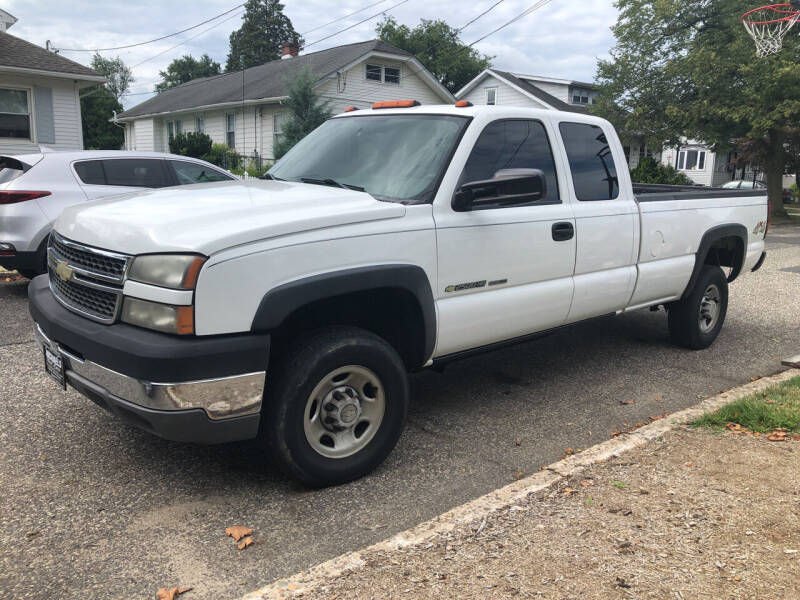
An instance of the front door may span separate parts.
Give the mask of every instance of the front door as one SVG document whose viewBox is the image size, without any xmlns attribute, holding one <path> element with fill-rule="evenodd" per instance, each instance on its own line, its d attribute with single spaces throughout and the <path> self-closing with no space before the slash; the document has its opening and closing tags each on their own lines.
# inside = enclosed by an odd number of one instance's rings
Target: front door
<svg viewBox="0 0 800 600">
<path fill-rule="evenodd" d="M 464 212 L 455 212 L 449 202 L 434 203 L 438 253 L 438 288 L 435 292 L 439 322 L 436 356 L 441 356 L 555 327 L 566 321 L 573 293 L 573 273 L 576 253 L 575 224 L 570 204 L 562 202 L 560 175 L 557 170 L 550 142 L 554 134 L 543 122 L 531 119 L 504 119 L 491 122 L 480 133 L 462 171 L 456 190 L 463 183 L 494 178 L 498 171 L 509 169 L 539 169 L 545 174 L 546 192 L 540 201 L 511 207 L 491 206 Z"/>
</svg>

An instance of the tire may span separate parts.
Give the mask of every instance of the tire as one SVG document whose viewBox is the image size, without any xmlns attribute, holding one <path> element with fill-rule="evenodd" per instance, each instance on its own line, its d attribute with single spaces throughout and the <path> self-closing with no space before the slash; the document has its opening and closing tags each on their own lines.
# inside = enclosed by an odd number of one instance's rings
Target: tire
<svg viewBox="0 0 800 600">
<path fill-rule="evenodd" d="M 34 267 L 30 269 L 18 269 L 19 273 L 30 280 L 39 275 L 47 272 L 47 248 L 46 244 L 47 236 L 37 251 L 35 263 Z"/>
<path fill-rule="evenodd" d="M 297 341 L 268 371 L 262 420 L 261 435 L 281 469 L 288 475 L 309 486 L 320 487 L 339 484 L 359 478 L 375 469 L 391 452 L 403 431 L 408 411 L 408 384 L 405 367 L 397 352 L 383 339 L 367 331 L 353 327 L 331 327 L 313 332 Z"/>
<path fill-rule="evenodd" d="M 685 298 L 669 305 L 668 322 L 671 339 L 675 344 L 692 349 L 703 349 L 709 347 L 716 339 L 723 325 L 726 315 L 728 303 L 728 286 L 726 276 L 719 266 L 704 265 L 693 288 Z"/>
</svg>

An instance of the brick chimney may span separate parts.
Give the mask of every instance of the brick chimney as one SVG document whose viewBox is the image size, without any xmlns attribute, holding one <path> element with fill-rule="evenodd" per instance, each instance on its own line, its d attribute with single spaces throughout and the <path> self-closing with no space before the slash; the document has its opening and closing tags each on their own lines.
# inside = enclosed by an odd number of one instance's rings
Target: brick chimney
<svg viewBox="0 0 800 600">
<path fill-rule="evenodd" d="M 298 56 L 299 52 L 299 45 L 294 42 L 283 42 L 281 49 L 281 59 L 289 59 Z"/>
</svg>

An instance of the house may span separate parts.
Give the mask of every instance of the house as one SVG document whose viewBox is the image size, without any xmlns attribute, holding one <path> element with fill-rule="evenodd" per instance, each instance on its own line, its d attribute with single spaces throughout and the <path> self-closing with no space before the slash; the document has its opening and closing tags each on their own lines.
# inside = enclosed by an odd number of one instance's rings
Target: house
<svg viewBox="0 0 800 600">
<path fill-rule="evenodd" d="M 58 150 L 83 150 L 81 111 L 79 93 L 82 88 L 105 82 L 104 77 L 91 69 L 8 33 L 9 29 L 18 19 L 0 9 L 0 154 L 16 154 L 39 151 L 39 145 Z"/>
<path fill-rule="evenodd" d="M 555 78 L 513 73 L 491 68 L 482 72 L 456 93 L 456 99 L 466 100 L 476 105 L 501 105 L 540 108 L 587 114 L 589 105 L 593 104 L 598 94 L 597 87 L 591 83 Z M 629 168 L 634 168 L 642 157 L 650 156 L 660 160 L 660 152 L 650 148 L 640 139 L 634 136 L 622 139 Z"/>
<path fill-rule="evenodd" d="M 118 122 L 126 127 L 125 148 L 133 150 L 168 151 L 168 139 L 179 132 L 198 131 L 207 133 L 215 143 L 224 143 L 242 155 L 272 159 L 275 141 L 280 137 L 288 111 L 285 104 L 292 75 L 302 68 L 308 68 L 317 77 L 316 92 L 322 100 L 327 100 L 334 113 L 342 112 L 347 106 L 366 107 L 379 100 L 415 99 L 422 103 L 450 103 L 456 100 L 411 54 L 379 40 L 371 40 L 298 55 L 298 48 L 287 44 L 283 46 L 281 59 L 243 70 L 193 80 L 160 93 L 156 96 L 118 115 Z"/>
<path fill-rule="evenodd" d="M 685 140 L 681 147 L 664 148 L 661 160 L 662 164 L 672 166 L 687 176 L 696 184 L 706 186 L 720 186 L 733 179 L 758 180 L 764 181 L 764 171 L 760 167 L 749 162 L 742 166 L 737 166 L 738 153 L 734 152 L 719 153 L 711 150 L 709 146 L 696 140 Z"/>
</svg>

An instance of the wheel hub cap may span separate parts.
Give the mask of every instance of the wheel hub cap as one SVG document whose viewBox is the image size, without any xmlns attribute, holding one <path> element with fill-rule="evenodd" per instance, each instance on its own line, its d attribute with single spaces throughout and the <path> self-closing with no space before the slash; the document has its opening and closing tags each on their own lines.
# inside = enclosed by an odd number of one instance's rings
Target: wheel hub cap
<svg viewBox="0 0 800 600">
<path fill-rule="evenodd" d="M 705 291 L 702 299 L 700 305 L 698 322 L 701 331 L 706 332 L 712 330 L 716 325 L 719 317 L 721 298 L 720 291 L 716 285 L 709 285 Z"/>
<path fill-rule="evenodd" d="M 352 425 L 361 415 L 361 406 L 360 399 L 356 390 L 349 386 L 341 386 L 332 390 L 326 397 L 322 404 L 322 422 L 325 427 L 333 431 L 341 430 Z"/>
</svg>

